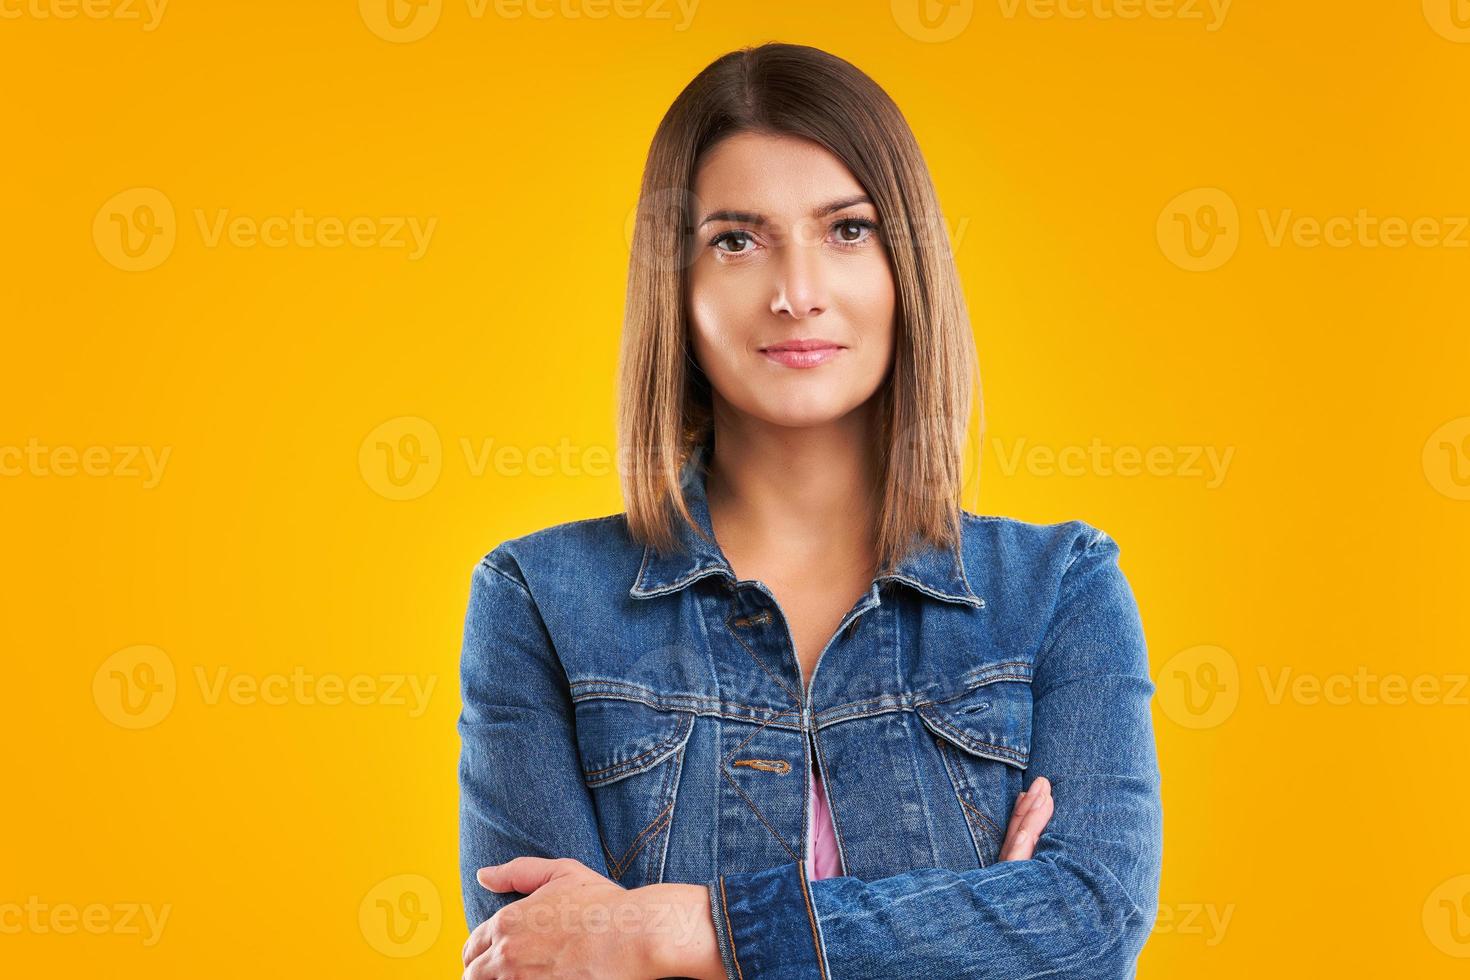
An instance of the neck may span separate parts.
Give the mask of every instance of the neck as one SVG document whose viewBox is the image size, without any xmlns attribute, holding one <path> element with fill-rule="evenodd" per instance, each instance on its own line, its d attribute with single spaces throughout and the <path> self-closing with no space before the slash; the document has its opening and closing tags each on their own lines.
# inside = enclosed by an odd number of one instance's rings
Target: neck
<svg viewBox="0 0 1470 980">
<path fill-rule="evenodd" d="M 715 409 L 715 450 L 709 462 L 707 502 L 716 537 L 728 557 L 780 553 L 797 562 L 857 564 L 870 569 L 876 565 L 874 534 L 878 510 L 874 499 L 878 476 L 875 429 L 870 404 L 824 425 L 797 428 L 777 426 Z"/>
</svg>

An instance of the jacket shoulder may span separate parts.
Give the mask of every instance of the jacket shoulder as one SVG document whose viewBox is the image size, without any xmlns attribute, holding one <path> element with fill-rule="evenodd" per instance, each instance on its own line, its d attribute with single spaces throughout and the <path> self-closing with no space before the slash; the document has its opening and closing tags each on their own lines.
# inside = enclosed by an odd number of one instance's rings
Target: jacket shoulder
<svg viewBox="0 0 1470 980">
<path fill-rule="evenodd" d="M 962 510 L 964 571 L 973 591 L 984 598 L 995 614 L 1013 618 L 1007 625 L 1024 632 L 1044 626 L 1061 595 L 1066 574 L 1083 554 L 1101 549 L 1116 553 L 1118 545 L 1101 529 L 1080 519 L 1048 523 L 1031 522 L 1007 516 L 978 514 Z"/>
<path fill-rule="evenodd" d="M 495 546 L 478 561 L 477 565 L 488 565 L 518 581 L 534 592 L 537 584 L 543 587 L 575 583 L 585 587 L 633 562 L 623 587 L 626 591 L 644 551 L 630 536 L 625 511 L 614 514 L 561 522 L 504 540 Z"/>
<path fill-rule="evenodd" d="M 968 572 L 971 562 L 1006 561 L 1013 563 L 1030 563 L 1063 571 L 1085 550 L 1111 539 L 1103 530 L 1083 520 L 1077 519 L 1047 523 L 1032 522 L 1008 516 L 978 514 L 962 509 L 964 553 Z"/>
</svg>

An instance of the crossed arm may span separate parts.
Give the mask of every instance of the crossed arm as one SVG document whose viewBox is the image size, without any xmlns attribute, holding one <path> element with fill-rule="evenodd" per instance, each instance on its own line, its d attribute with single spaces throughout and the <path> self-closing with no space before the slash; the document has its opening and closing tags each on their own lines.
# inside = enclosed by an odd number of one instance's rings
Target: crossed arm
<svg viewBox="0 0 1470 980">
<path fill-rule="evenodd" d="M 929 867 L 867 882 L 850 876 L 809 881 L 800 862 L 755 872 L 720 875 L 706 886 L 662 884 L 623 893 L 688 910 L 694 901 L 707 906 L 719 959 L 718 971 L 701 933 L 666 945 L 641 941 L 633 952 L 645 958 L 620 976 L 664 976 L 672 962 L 687 976 L 737 980 L 931 975 L 958 978 L 1127 978 L 1154 922 L 1161 859 L 1162 815 L 1150 705 L 1153 689 L 1137 606 L 1117 562 L 1118 546 L 1101 531 L 1077 551 L 1063 577 L 1058 603 L 1035 661 L 1030 771 L 1048 776 L 1055 809 L 1029 860 L 1010 860 L 962 873 Z M 522 890 L 587 888 L 567 863 L 555 874 L 533 859 L 571 857 L 601 877 L 607 872 L 588 791 L 582 783 L 564 678 L 528 593 L 514 571 L 486 562 L 476 569 L 466 630 L 461 811 L 461 862 L 467 923 L 475 931 L 465 951 L 474 976 L 495 977 L 497 921 L 482 926 Z M 516 744 L 537 744 L 536 758 L 553 760 L 555 771 L 520 772 Z M 525 855 L 533 858 L 478 877 L 478 869 Z M 677 960 L 698 950 L 699 960 Z"/>
</svg>

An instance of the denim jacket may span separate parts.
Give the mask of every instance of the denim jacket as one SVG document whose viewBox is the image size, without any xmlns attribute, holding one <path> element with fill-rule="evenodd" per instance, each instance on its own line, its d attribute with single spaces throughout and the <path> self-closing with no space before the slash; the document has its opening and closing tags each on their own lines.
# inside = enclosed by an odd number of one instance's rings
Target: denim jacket
<svg viewBox="0 0 1470 980">
<path fill-rule="evenodd" d="M 1162 849 L 1160 783 L 1150 709 L 1153 686 L 1138 609 L 1111 537 L 1080 520 L 1045 525 L 963 511 L 960 554 L 924 545 L 859 596 L 820 655 L 806 691 L 783 612 L 763 582 L 738 579 L 721 551 L 680 525 L 683 552 L 664 554 L 634 543 L 622 514 L 560 524 L 501 543 L 473 571 L 463 645 L 460 779 L 461 867 L 466 922 L 472 928 L 521 894 L 489 892 L 476 882 L 476 869 L 523 855 L 573 858 L 629 888 L 660 882 L 707 884 L 718 945 L 729 979 L 1129 977 L 1155 919 Z M 1015 796 L 1038 774 L 1052 781 L 1055 810 L 1029 861 L 997 862 Z M 808 785 L 814 756 L 830 808 L 843 874 L 813 881 L 806 878 Z M 687 462 L 682 479 L 692 516 L 713 537 L 705 494 L 707 442 Z"/>
</svg>

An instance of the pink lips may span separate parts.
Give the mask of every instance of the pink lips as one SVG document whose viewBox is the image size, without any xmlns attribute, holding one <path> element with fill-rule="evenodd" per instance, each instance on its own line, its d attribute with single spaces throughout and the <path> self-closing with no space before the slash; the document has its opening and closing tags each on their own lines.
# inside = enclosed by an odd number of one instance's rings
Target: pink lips
<svg viewBox="0 0 1470 980">
<path fill-rule="evenodd" d="M 836 357 L 844 348 L 834 342 L 819 338 L 786 340 L 760 349 L 763 355 L 788 367 L 801 368 L 815 367 Z"/>
</svg>

